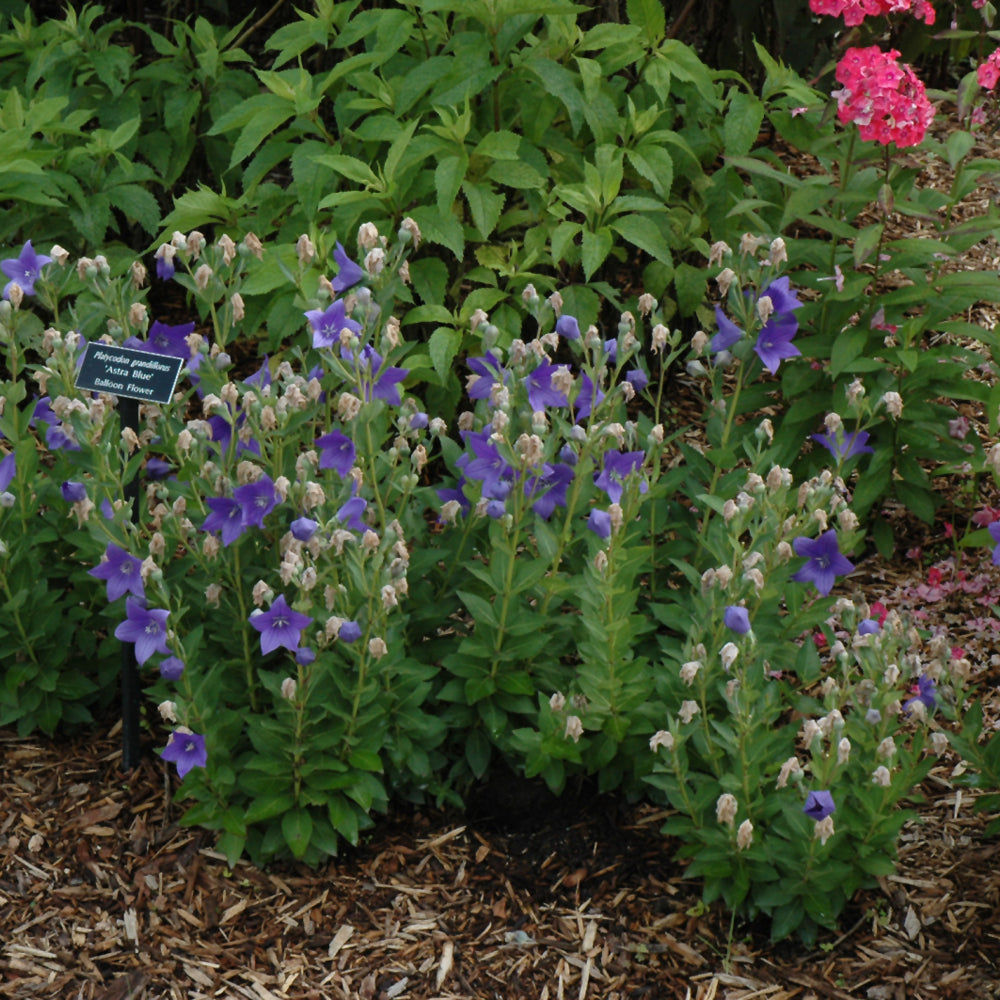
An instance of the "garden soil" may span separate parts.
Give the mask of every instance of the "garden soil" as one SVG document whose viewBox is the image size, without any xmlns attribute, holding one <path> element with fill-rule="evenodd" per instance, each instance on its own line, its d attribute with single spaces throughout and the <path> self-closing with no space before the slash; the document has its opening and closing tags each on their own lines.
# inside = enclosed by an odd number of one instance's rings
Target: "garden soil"
<svg viewBox="0 0 1000 1000">
<path fill-rule="evenodd" d="M 962 763 L 951 755 L 940 758 L 912 802 L 920 817 L 903 830 L 897 873 L 856 896 L 836 932 L 823 933 L 814 947 L 769 941 L 766 926 L 731 922 L 721 907 L 700 904 L 698 881 L 685 879 L 673 842 L 658 833 L 667 813 L 576 787 L 557 799 L 537 784 L 497 777 L 471 794 L 465 812 L 396 805 L 361 841 L 318 871 L 283 864 L 263 871 L 243 861 L 231 869 L 205 832 L 177 825 L 184 806 L 171 800 L 177 780 L 155 754 L 159 738 L 148 733 L 143 762 L 129 775 L 121 771 L 120 731 L 108 723 L 78 740 L 27 738 L 0 729 L 0 998 L 40 997 L 55 1000 L 392 1000 L 752 1000 L 922 1000 L 1000 996 L 1000 842 L 982 836 L 988 817 L 975 810 L 975 794 L 955 782 Z M 899 542 L 893 560 L 865 559 L 841 592 L 929 614 L 928 623 L 945 622 L 970 659 L 991 728 L 996 728 L 1000 640 L 974 623 L 1000 595 L 1000 570 L 990 564 L 988 550 L 956 562 L 946 525 L 961 538 L 972 512 L 996 497 L 970 497 L 958 483 L 936 526 L 916 525 L 901 506 L 887 506 Z M 996 270 L 1000 252 L 989 240 L 957 265 Z M 983 582 L 977 597 L 947 583 L 971 574 Z M 971 215 L 997 190 L 984 185 L 962 208 Z M 992 327 L 997 317 L 985 306 L 968 317 Z M 779 151 L 798 170 L 811 166 L 793 150 Z M 947 186 L 949 177 L 928 168 L 924 182 Z M 697 402 L 680 387 L 679 410 Z M 964 414 L 985 432 L 983 413 Z M 920 222 L 895 219 L 911 235 Z"/>
</svg>

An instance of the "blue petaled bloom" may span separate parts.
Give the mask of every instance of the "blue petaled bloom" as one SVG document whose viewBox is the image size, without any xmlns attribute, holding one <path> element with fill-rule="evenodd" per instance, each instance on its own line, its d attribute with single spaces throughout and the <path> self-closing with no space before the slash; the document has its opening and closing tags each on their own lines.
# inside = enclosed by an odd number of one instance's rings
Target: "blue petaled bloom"
<svg viewBox="0 0 1000 1000">
<path fill-rule="evenodd" d="M 803 536 L 797 537 L 793 543 L 795 553 L 808 561 L 790 578 L 798 582 L 813 582 L 820 594 L 825 596 L 830 593 L 837 575 L 845 575 L 853 571 L 855 565 L 839 552 L 836 529 L 829 529 L 814 540 Z"/>
<path fill-rule="evenodd" d="M 223 545 L 227 546 L 237 539 L 245 530 L 242 505 L 236 499 L 225 497 L 207 498 L 206 503 L 211 512 L 201 526 L 201 530 L 208 531 L 220 531 Z"/>
<path fill-rule="evenodd" d="M 287 603 L 283 595 L 278 595 L 267 612 L 256 611 L 250 615 L 249 622 L 260 634 L 261 651 L 265 655 L 281 646 L 293 652 L 297 650 L 302 630 L 313 621 L 311 617 L 293 610 Z"/>
<path fill-rule="evenodd" d="M 126 620 L 118 625 L 114 633 L 115 637 L 122 641 L 134 643 L 136 661 L 142 666 L 155 652 L 170 656 L 170 651 L 166 643 L 166 623 L 169 612 L 164 609 L 147 609 L 142 601 L 129 596 L 126 600 Z"/>
<path fill-rule="evenodd" d="M 154 481 L 165 479 L 172 471 L 172 467 L 169 462 L 156 456 L 152 456 L 146 460 L 145 473 L 147 479 Z"/>
<path fill-rule="evenodd" d="M 175 656 L 169 656 L 160 662 L 159 669 L 162 678 L 168 681 L 175 681 L 181 678 L 184 671 L 184 662 Z"/>
<path fill-rule="evenodd" d="M 727 350 L 736 344 L 743 337 L 743 331 L 725 315 L 720 307 L 716 304 L 715 312 L 718 331 L 712 338 L 709 345 L 710 351 L 714 353 Z"/>
<path fill-rule="evenodd" d="M 155 320 L 150 328 L 146 341 L 135 344 L 138 348 L 162 355 L 180 358 L 186 361 L 191 361 L 191 352 L 186 340 L 188 336 L 194 332 L 195 322 L 173 326 Z"/>
<path fill-rule="evenodd" d="M 988 526 L 988 530 L 992 540 L 995 544 L 992 554 L 992 562 L 996 565 L 1000 565 L 1000 521 L 993 521 Z M 0 485 L 2 485 L 2 477 L 0 477 Z"/>
<path fill-rule="evenodd" d="M 512 468 L 502 455 L 494 442 L 490 439 L 491 429 L 488 427 L 478 432 L 467 431 L 462 433 L 467 445 L 475 457 L 471 458 L 467 453 L 461 456 L 456 462 L 457 467 L 461 469 L 467 479 L 478 480 L 484 484 L 484 490 L 488 484 L 494 484 L 510 477 L 513 472 Z"/>
<path fill-rule="evenodd" d="M 859 623 L 857 630 L 859 636 L 861 636 L 880 633 L 881 627 L 876 619 L 866 618 Z"/>
<path fill-rule="evenodd" d="M 488 350 L 483 357 L 469 358 L 466 363 L 468 367 L 476 376 L 467 387 L 467 394 L 471 400 L 489 399 L 495 384 L 501 382 L 505 384 L 510 380 L 510 372 L 503 367 L 498 357 Z"/>
<path fill-rule="evenodd" d="M 541 364 L 525 377 L 529 404 L 534 412 L 544 411 L 547 406 L 564 407 L 569 404 L 565 394 L 552 387 L 552 378 L 560 366 L 549 364 Z"/>
<path fill-rule="evenodd" d="M 408 369 L 385 365 L 382 356 L 370 345 L 365 345 L 358 354 L 357 363 L 359 377 L 358 392 L 362 399 L 370 402 L 373 398 L 382 400 L 391 405 L 399 406 L 402 402 L 398 385 L 409 373 Z"/>
<path fill-rule="evenodd" d="M 86 488 L 83 483 L 71 481 L 64 481 L 60 488 L 63 499 L 68 503 L 74 503 L 85 500 L 87 496 Z"/>
<path fill-rule="evenodd" d="M 51 261 L 52 257 L 34 252 L 31 241 L 29 239 L 24 245 L 18 257 L 5 259 L 0 262 L 0 269 L 9 280 L 3 289 L 3 296 L 5 300 L 9 299 L 11 286 L 16 283 L 25 295 L 35 295 L 34 283 L 40 277 L 41 269 Z"/>
<path fill-rule="evenodd" d="M 16 471 L 16 462 L 15 455 L 12 451 L 0 461 L 0 493 L 6 492 L 14 478 Z"/>
<path fill-rule="evenodd" d="M 352 643 L 358 640 L 362 634 L 362 630 L 359 624 L 355 621 L 345 621 L 340 626 L 338 632 L 338 637 L 343 641 L 347 643 Z"/>
<path fill-rule="evenodd" d="M 580 337 L 580 330 L 578 322 L 575 317 L 568 315 L 561 315 L 557 321 L 555 326 L 555 330 L 558 334 L 566 339 L 573 340 L 578 340 Z"/>
<path fill-rule="evenodd" d="M 838 461 L 844 461 L 856 455 L 867 453 L 874 454 L 873 449 L 866 445 L 870 435 L 864 431 L 856 431 L 846 436 L 841 433 L 833 434 L 816 434 L 810 435 L 811 439 L 826 447 Z"/>
<path fill-rule="evenodd" d="M 302 542 L 308 542 L 319 527 L 318 522 L 309 518 L 303 516 L 292 521 L 290 527 L 290 531 L 294 538 Z"/>
<path fill-rule="evenodd" d="M 612 530 L 611 516 L 609 512 L 596 508 L 592 508 L 588 517 L 587 525 L 590 530 L 597 534 L 599 538 L 606 540 L 610 537 Z"/>
<path fill-rule="evenodd" d="M 366 272 L 350 258 L 341 243 L 337 240 L 333 255 L 338 271 L 332 282 L 334 292 L 339 293 L 349 289 L 363 280 Z"/>
<path fill-rule="evenodd" d="M 279 498 L 273 481 L 265 474 L 255 482 L 246 484 L 237 488 L 233 492 L 234 498 L 241 507 L 243 524 L 243 528 L 253 526 L 263 528 L 264 517 L 274 508 Z"/>
<path fill-rule="evenodd" d="M 313 329 L 313 347 L 318 348 L 330 348 L 340 345 L 340 333 L 342 329 L 347 329 L 354 334 L 359 334 L 362 326 L 356 321 L 347 317 L 344 301 L 337 298 L 325 311 L 319 310 L 309 310 L 304 314 L 309 321 Z"/>
<path fill-rule="evenodd" d="M 342 477 L 346 477 L 350 472 L 355 460 L 356 452 L 355 446 L 352 440 L 338 430 L 335 430 L 318 438 L 315 443 L 321 450 L 319 462 L 319 469 L 333 469 Z"/>
<path fill-rule="evenodd" d="M 272 377 L 269 360 L 269 356 L 265 354 L 261 365 L 257 371 L 243 380 L 243 384 L 247 386 L 252 386 L 259 389 L 263 389 L 271 385 L 272 381 Z"/>
<path fill-rule="evenodd" d="M 803 811 L 806 815 L 815 820 L 819 821 L 831 815 L 837 809 L 830 791 L 825 790 L 809 791 Z"/>
<path fill-rule="evenodd" d="M 801 355 L 801 351 L 791 342 L 798 330 L 798 321 L 789 314 L 780 314 L 775 313 L 762 328 L 754 348 L 763 365 L 772 375 L 776 373 L 782 360 Z"/>
<path fill-rule="evenodd" d="M 612 503 L 619 503 L 624 491 L 624 480 L 631 474 L 639 475 L 646 455 L 643 451 L 625 452 L 610 450 L 604 454 L 604 469 L 594 477 L 595 485 L 604 491 Z M 639 489 L 641 494 L 647 492 L 649 486 L 644 480 L 640 480 Z"/>
<path fill-rule="evenodd" d="M 185 728 L 179 728 L 170 734 L 166 747 L 160 753 L 161 759 L 175 763 L 178 775 L 182 780 L 193 767 L 205 767 L 207 763 L 207 754 L 204 736 L 195 733 Z"/>
<path fill-rule="evenodd" d="M 582 373 L 579 380 L 579 388 L 573 405 L 576 423 L 587 418 L 604 399 L 604 394 L 587 373 Z"/>
<path fill-rule="evenodd" d="M 724 615 L 724 623 L 727 628 L 739 634 L 746 634 L 750 632 L 751 628 L 751 624 L 748 611 L 745 607 L 733 605 L 730 605 L 725 608 Z"/>
<path fill-rule="evenodd" d="M 141 575 L 142 561 L 114 543 L 109 543 L 106 548 L 104 560 L 97 566 L 88 571 L 88 575 L 106 581 L 107 600 L 111 602 L 128 593 L 138 598 L 144 598 L 144 587 Z"/>
<path fill-rule="evenodd" d="M 913 698 L 907 700 L 903 705 L 904 712 L 909 712 L 912 707 L 916 702 L 920 702 L 929 710 L 933 710 L 936 706 L 937 702 L 936 695 L 936 686 L 934 680 L 926 674 L 922 674 L 917 682 L 917 695 Z"/>
<path fill-rule="evenodd" d="M 423 411 L 419 411 L 414 413 L 409 422 L 409 427 L 414 430 L 425 429 L 429 426 L 429 417 L 427 413 Z"/>
<path fill-rule="evenodd" d="M 363 498 L 355 496 L 348 500 L 337 512 L 336 517 L 347 529 L 361 533 L 366 527 L 360 518 L 367 505 L 367 501 Z"/>
<path fill-rule="evenodd" d="M 637 392 L 641 392 L 648 384 L 649 380 L 647 375 L 640 369 L 632 369 L 625 373 L 625 380 L 632 385 L 633 389 Z"/>
<path fill-rule="evenodd" d="M 544 463 L 541 474 L 526 480 L 524 484 L 524 494 L 531 499 L 531 509 L 546 521 L 558 506 L 562 507 L 566 505 L 568 486 L 572 481 L 574 474 L 573 467 L 563 463 L 550 464 Z"/>
<path fill-rule="evenodd" d="M 316 654 L 309 646 L 304 646 L 298 648 L 295 654 L 295 658 L 297 663 L 302 666 L 308 666 L 316 660 Z"/>
</svg>

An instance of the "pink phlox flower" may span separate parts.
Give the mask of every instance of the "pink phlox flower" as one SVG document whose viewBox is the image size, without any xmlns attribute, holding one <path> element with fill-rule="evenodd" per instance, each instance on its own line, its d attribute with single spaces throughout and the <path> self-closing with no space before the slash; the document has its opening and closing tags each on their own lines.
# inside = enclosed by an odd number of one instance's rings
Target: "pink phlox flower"
<svg viewBox="0 0 1000 1000">
<path fill-rule="evenodd" d="M 991 90 L 995 88 L 1000 77 L 1000 48 L 991 53 L 987 60 L 978 66 L 976 71 L 978 84 L 984 89 Z"/>
<path fill-rule="evenodd" d="M 898 330 L 897 325 L 887 323 L 885 319 L 885 314 L 884 307 L 880 307 L 872 317 L 871 325 L 871 329 L 880 330 L 894 335 Z"/>
<path fill-rule="evenodd" d="M 901 148 L 920 144 L 934 116 L 934 110 L 927 97 L 924 86 L 909 65 L 898 63 L 899 51 L 894 49 L 884 52 L 876 45 L 865 48 L 854 47 L 847 50 L 836 69 L 836 80 L 844 86 L 837 94 L 839 119 L 843 124 L 853 123 L 858 126 L 860 138 L 887 145 L 893 142 Z"/>
</svg>

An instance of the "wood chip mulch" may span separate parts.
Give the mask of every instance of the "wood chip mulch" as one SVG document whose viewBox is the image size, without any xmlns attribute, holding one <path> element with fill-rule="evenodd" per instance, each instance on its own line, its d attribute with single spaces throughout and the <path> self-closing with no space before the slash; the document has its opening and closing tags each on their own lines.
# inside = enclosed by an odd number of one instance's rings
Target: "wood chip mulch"
<svg viewBox="0 0 1000 1000">
<path fill-rule="evenodd" d="M 98 737 L 53 742 L 0 730 L 0 998 L 40 997 L 85 1000 L 246 998 L 250 1000 L 481 1000 L 620 1000 L 646 998 L 809 1000 L 1000 997 L 1000 846 L 979 836 L 986 819 L 973 811 L 973 798 L 948 780 L 956 761 L 942 761 L 925 784 L 920 823 L 905 830 L 899 873 L 856 899 L 839 935 L 827 934 L 812 953 L 793 943 L 770 944 L 764 928 L 731 925 L 721 909 L 700 906 L 697 883 L 685 879 L 671 844 L 658 833 L 665 813 L 582 792 L 557 799 L 522 783 L 490 786 L 472 797 L 466 814 L 403 808 L 380 820 L 369 840 L 319 871 L 287 866 L 262 871 L 242 861 L 231 871 L 204 832 L 177 826 L 178 806 L 168 801 L 172 779 L 152 754 L 130 776 L 121 773 L 118 737 L 106 729 Z"/>
</svg>

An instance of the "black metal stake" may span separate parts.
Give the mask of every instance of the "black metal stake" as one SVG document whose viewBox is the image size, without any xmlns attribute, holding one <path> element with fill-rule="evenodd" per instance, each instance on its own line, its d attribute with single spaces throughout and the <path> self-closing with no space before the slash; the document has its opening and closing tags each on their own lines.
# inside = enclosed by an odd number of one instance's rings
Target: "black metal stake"
<svg viewBox="0 0 1000 1000">
<path fill-rule="evenodd" d="M 140 680 L 134 644 L 126 642 L 122 644 L 121 673 L 122 719 L 122 770 L 130 772 L 138 765 L 140 758 Z M 119 409 L 122 429 L 130 429 L 137 437 L 139 430 L 139 404 L 137 400 L 119 396 Z M 139 492 L 140 478 L 138 471 L 124 486 L 124 498 L 131 508 L 131 518 L 134 525 L 139 523 Z M 125 463 L 129 459 L 126 448 Z"/>
</svg>

